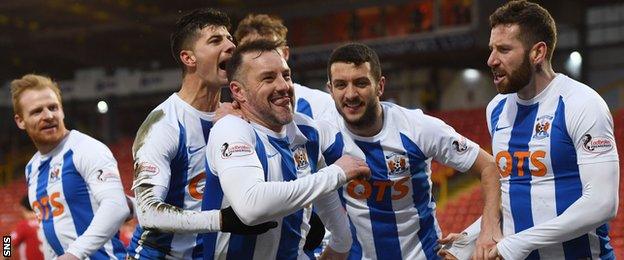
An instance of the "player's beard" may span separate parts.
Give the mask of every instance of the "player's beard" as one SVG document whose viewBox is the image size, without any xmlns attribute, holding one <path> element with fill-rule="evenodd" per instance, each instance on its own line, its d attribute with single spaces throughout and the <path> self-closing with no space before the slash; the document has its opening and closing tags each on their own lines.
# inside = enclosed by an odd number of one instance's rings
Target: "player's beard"
<svg viewBox="0 0 624 260">
<path fill-rule="evenodd" d="M 531 65 L 529 61 L 529 54 L 527 51 L 522 63 L 516 70 L 512 71 L 508 74 L 508 81 L 505 85 L 504 83 L 497 87 L 497 91 L 502 94 L 516 93 L 529 84 L 532 76 L 532 70 Z"/>
<path fill-rule="evenodd" d="M 55 120 L 56 127 L 54 133 L 47 133 L 40 129 L 26 129 L 27 133 L 33 142 L 34 143 L 41 146 L 55 146 L 59 144 L 68 132 L 62 120 Z"/>
<path fill-rule="evenodd" d="M 290 99 L 290 104 L 288 108 L 274 105 L 270 101 L 266 100 L 261 100 L 256 96 L 248 96 L 248 100 L 251 101 L 249 105 L 255 109 L 258 117 L 263 121 L 268 124 L 272 126 L 282 126 L 288 124 L 293 121 L 294 116 L 293 112 L 294 102 L 293 104 L 294 96 L 292 93 L 289 93 Z"/>
<path fill-rule="evenodd" d="M 341 107 L 336 107 L 338 111 L 344 119 L 347 124 L 353 128 L 360 129 L 365 129 L 373 126 L 377 118 L 376 112 L 380 104 L 376 97 L 372 96 L 366 103 L 365 107 L 364 112 L 360 117 L 352 119 L 347 116 Z"/>
</svg>

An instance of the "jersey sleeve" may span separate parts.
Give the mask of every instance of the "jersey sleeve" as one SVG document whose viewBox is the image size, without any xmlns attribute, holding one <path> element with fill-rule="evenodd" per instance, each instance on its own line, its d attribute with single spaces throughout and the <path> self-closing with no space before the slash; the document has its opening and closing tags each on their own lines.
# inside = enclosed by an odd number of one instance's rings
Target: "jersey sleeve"
<svg viewBox="0 0 624 260">
<path fill-rule="evenodd" d="M 66 251 L 81 259 L 86 257 L 103 246 L 119 229 L 130 212 L 124 193 L 119 174 L 116 161 L 111 152 L 104 144 L 94 139 L 89 138 L 82 141 L 74 152 L 75 165 L 77 170 L 81 174 L 87 185 L 98 206 L 88 227 L 78 238 L 69 245 Z"/>
<path fill-rule="evenodd" d="M 589 100 L 585 100 L 582 102 L 575 102 L 566 107 L 566 120 L 569 134 L 573 142 L 576 149 L 578 164 L 582 164 L 613 161 L 617 161 L 618 157 L 614 134 L 613 119 L 606 103 L 598 96 L 590 96 Z"/>
<path fill-rule="evenodd" d="M 74 155 L 76 167 L 78 171 L 82 176 L 89 187 L 89 189 L 97 198 L 97 195 L 105 193 L 111 190 L 121 191 L 123 194 L 123 189 L 118 168 L 117 163 L 112 153 L 108 147 L 102 143 L 93 139 L 81 142 L 80 148 L 75 151 Z"/>
<path fill-rule="evenodd" d="M 133 185 L 132 189 L 144 184 L 157 185 L 168 188 L 171 175 L 170 163 L 175 156 L 179 145 L 179 131 L 178 127 L 171 124 L 164 119 L 166 116 L 162 110 L 155 110 L 148 116 L 139 129 L 133 145 L 134 169 L 135 173 Z"/>
<path fill-rule="evenodd" d="M 320 156 L 321 164 L 319 164 L 319 169 L 323 165 L 328 165 L 332 164 L 342 156 L 343 149 L 344 145 L 344 140 L 342 134 L 336 126 L 328 122 L 323 120 L 317 121 L 319 133 L 319 145 L 320 151 L 322 156 Z"/>
<path fill-rule="evenodd" d="M 421 136 L 418 139 L 422 145 L 423 152 L 426 157 L 431 157 L 440 162 L 446 165 L 456 169 L 462 172 L 467 172 L 474 163 L 478 155 L 480 148 L 477 144 L 458 133 L 450 126 L 445 123 L 441 120 L 427 115 L 421 114 L 420 118 L 416 118 L 413 120 L 419 120 L 422 130 Z"/>
<path fill-rule="evenodd" d="M 206 158 L 212 173 L 217 175 L 233 167 L 250 167 L 263 168 L 255 151 L 256 137 L 251 125 L 239 118 L 232 116 L 226 116 L 217 122 L 211 131 L 208 143 L 206 149 Z"/>
</svg>

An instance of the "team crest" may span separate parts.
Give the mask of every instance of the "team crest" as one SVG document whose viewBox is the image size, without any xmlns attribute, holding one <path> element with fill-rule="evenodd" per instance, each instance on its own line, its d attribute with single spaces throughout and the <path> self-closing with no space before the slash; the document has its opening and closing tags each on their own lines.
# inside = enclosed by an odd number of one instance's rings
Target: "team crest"
<svg viewBox="0 0 624 260">
<path fill-rule="evenodd" d="M 385 157 L 389 172 L 388 173 L 389 176 L 402 174 L 408 171 L 409 169 L 409 165 L 408 158 L 403 154 L 397 153 L 393 153 Z"/>
<path fill-rule="evenodd" d="M 537 122 L 535 126 L 535 133 L 533 137 L 535 139 L 540 140 L 549 137 L 549 136 L 548 132 L 551 126 L 551 122 L 553 118 L 553 117 L 549 115 L 545 115 L 537 118 Z"/>
<path fill-rule="evenodd" d="M 59 164 L 57 164 L 53 166 L 49 173 L 49 183 L 52 183 L 57 181 L 60 180 L 60 175 L 61 169 L 60 171 L 61 165 Z"/>
<path fill-rule="evenodd" d="M 302 145 L 298 145 L 300 146 L 295 147 L 293 151 L 296 166 L 297 171 L 305 169 L 310 165 L 306 150 L 304 146 Z"/>
</svg>

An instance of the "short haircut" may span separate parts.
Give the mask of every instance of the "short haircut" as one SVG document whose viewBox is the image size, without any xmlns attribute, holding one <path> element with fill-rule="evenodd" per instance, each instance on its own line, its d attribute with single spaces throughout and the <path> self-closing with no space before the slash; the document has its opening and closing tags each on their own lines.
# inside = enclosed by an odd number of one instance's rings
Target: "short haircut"
<svg viewBox="0 0 624 260">
<path fill-rule="evenodd" d="M 349 43 L 336 48 L 331 54 L 328 63 L 327 68 L 328 78 L 331 82 L 332 77 L 331 72 L 331 65 L 338 62 L 351 63 L 357 66 L 359 66 L 367 62 L 371 63 L 370 64 L 372 77 L 375 81 L 379 81 L 381 78 L 381 69 L 379 59 L 377 53 L 372 49 L 366 45 L 359 43 Z"/>
<path fill-rule="evenodd" d="M 556 25 L 554 20 L 548 11 L 536 3 L 531 3 L 523 0 L 511 1 L 500 7 L 489 17 L 491 29 L 499 25 L 510 25 L 517 24 L 520 29 L 520 33 L 519 38 L 527 48 L 539 42 L 543 41 L 548 46 L 547 58 L 550 62 L 556 44 L 557 38 Z"/>
<path fill-rule="evenodd" d="M 210 26 L 218 27 L 222 26 L 229 30 L 231 26 L 229 17 L 224 13 L 214 9 L 208 8 L 203 8 L 201 9 L 197 9 L 189 12 L 184 15 L 176 22 L 174 31 L 170 37 L 170 41 L 172 54 L 177 63 L 180 65 L 184 72 L 186 72 L 186 68 L 179 57 L 180 52 L 185 49 L 191 49 L 193 44 L 197 39 L 200 36 L 199 31 Z"/>
<path fill-rule="evenodd" d="M 279 43 L 277 42 L 264 39 L 259 39 L 241 45 L 237 47 L 228 62 L 227 61 L 226 70 L 227 76 L 230 81 L 236 80 L 239 76 L 240 68 L 242 67 L 243 59 L 243 55 L 248 53 L 257 52 L 263 53 L 269 51 L 277 51 L 277 48 L 279 48 Z"/>
<path fill-rule="evenodd" d="M 235 33 L 234 34 L 235 39 L 240 42 L 244 38 L 248 35 L 252 33 L 256 33 L 263 37 L 267 37 L 273 35 L 275 35 L 280 46 L 285 46 L 287 43 L 287 34 L 288 30 L 281 19 L 275 16 L 271 16 L 266 14 L 250 14 L 246 17 L 239 23 Z"/>
<path fill-rule="evenodd" d="M 54 92 L 58 98 L 59 102 L 62 103 L 61 91 L 57 83 L 50 78 L 45 76 L 34 74 L 26 74 L 22 78 L 13 80 L 10 85 L 11 89 L 12 100 L 14 113 L 18 115 L 22 112 L 20 107 L 19 100 L 24 91 L 29 90 L 41 90 L 46 88 L 50 88 Z"/>
</svg>

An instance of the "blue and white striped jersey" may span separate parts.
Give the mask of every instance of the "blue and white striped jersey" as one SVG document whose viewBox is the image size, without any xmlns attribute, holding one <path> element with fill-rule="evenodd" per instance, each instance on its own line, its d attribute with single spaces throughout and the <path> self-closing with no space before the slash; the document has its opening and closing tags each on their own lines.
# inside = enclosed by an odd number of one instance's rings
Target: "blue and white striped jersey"
<svg viewBox="0 0 624 260">
<path fill-rule="evenodd" d="M 280 134 L 257 124 L 250 124 L 236 117 L 226 116 L 217 123 L 209 141 L 206 157 L 208 167 L 203 209 L 207 210 L 224 208 L 230 206 L 230 201 L 224 194 L 220 180 L 226 170 L 235 167 L 259 168 L 264 171 L 264 182 L 287 182 L 296 180 L 314 173 L 324 166 L 322 152 L 330 149 L 334 139 L 342 137 L 336 128 L 332 131 L 321 131 L 314 121 L 300 113 L 295 113 L 294 122 L 287 124 Z M 283 208 L 295 208 L 294 212 L 276 220 L 280 226 L 260 235 L 238 235 L 227 233 L 210 233 L 204 234 L 205 259 L 308 259 L 303 250 L 305 239 L 310 227 L 309 222 L 312 206 L 309 204 L 301 209 L 293 206 L 298 204 L 299 199 L 293 189 L 290 195 L 288 204 Z M 309 190 L 332 190 L 343 184 L 327 182 L 315 187 L 304 185 L 300 187 Z M 270 194 L 262 194 L 264 199 L 270 200 Z M 335 199 L 336 207 L 340 209 L 339 200 Z M 344 219 L 343 225 L 347 225 L 346 215 Z M 344 233 L 348 238 L 348 229 Z"/>
<path fill-rule="evenodd" d="M 295 108 L 297 112 L 304 114 L 314 119 L 321 119 L 335 112 L 335 104 L 331 96 L 327 93 L 320 90 L 314 89 L 309 88 L 296 83 L 294 83 L 295 96 L 296 98 Z"/>
<path fill-rule="evenodd" d="M 163 202 L 185 210 L 200 212 L 205 181 L 204 162 L 205 148 L 212 125 L 213 113 L 201 112 L 182 100 L 175 92 L 169 98 L 154 109 L 145 121 L 137 134 L 133 148 L 133 152 L 135 167 L 135 179 L 133 185 L 133 189 L 142 184 L 147 184 L 165 187 L 167 191 Z M 202 259 L 202 251 L 201 238 L 194 232 L 164 232 L 157 230 L 147 230 L 138 225 L 128 249 L 129 255 L 135 258 L 144 258 Z"/>
<path fill-rule="evenodd" d="M 365 159 L 372 172 L 372 179 L 364 181 L 352 181 L 339 190 L 339 194 L 347 211 L 351 223 L 353 243 L 349 259 L 437 259 L 436 249 L 441 232 L 435 217 L 436 204 L 432 194 L 432 187 L 430 163 L 434 159 L 463 172 L 467 171 L 475 161 L 480 149 L 478 145 L 458 134 L 454 129 L 438 119 L 426 115 L 420 110 L 410 110 L 391 103 L 381 102 L 384 118 L 382 130 L 373 137 L 361 137 L 350 132 L 341 116 L 336 114 L 335 122 L 345 137 L 342 143 L 337 142 L 336 147 L 342 147 L 325 156 L 327 163 L 331 164 L 341 153 L 350 154 Z"/>
<path fill-rule="evenodd" d="M 91 227 L 103 223 L 93 221 L 102 201 L 112 193 L 116 193 L 121 201 L 114 201 L 122 205 L 126 205 L 116 161 L 108 148 L 102 143 L 73 129 L 55 149 L 44 155 L 37 152 L 26 166 L 26 178 L 28 186 L 28 195 L 30 202 L 40 221 L 41 230 L 43 234 L 42 238 L 43 252 L 46 259 L 51 259 L 69 252 L 79 257 L 84 257 L 72 250 L 80 249 L 81 252 L 92 252 L 87 256 L 91 259 L 125 259 L 126 253 L 125 249 L 119 238 L 118 230 L 126 216 L 118 216 L 114 225 L 117 230 L 107 230 L 108 234 L 99 232 L 102 227 Z M 116 214 L 107 212 L 99 212 L 103 214 Z"/>
<path fill-rule="evenodd" d="M 579 164 L 585 164 L 614 161 L 618 160 L 613 131 L 613 121 L 605 101 L 591 88 L 564 75 L 558 74 L 546 89 L 530 100 L 521 100 L 514 94 L 496 96 L 487 107 L 487 117 L 488 127 L 492 136 L 492 149 L 501 174 L 503 229 L 504 236 L 512 235 L 551 220 L 560 215 L 571 205 L 581 197 L 583 188 L 579 174 Z M 608 228 L 606 223 L 593 231 L 575 239 L 536 250 L 529 255 L 527 259 L 613 259 L 613 248 L 609 245 Z"/>
</svg>

